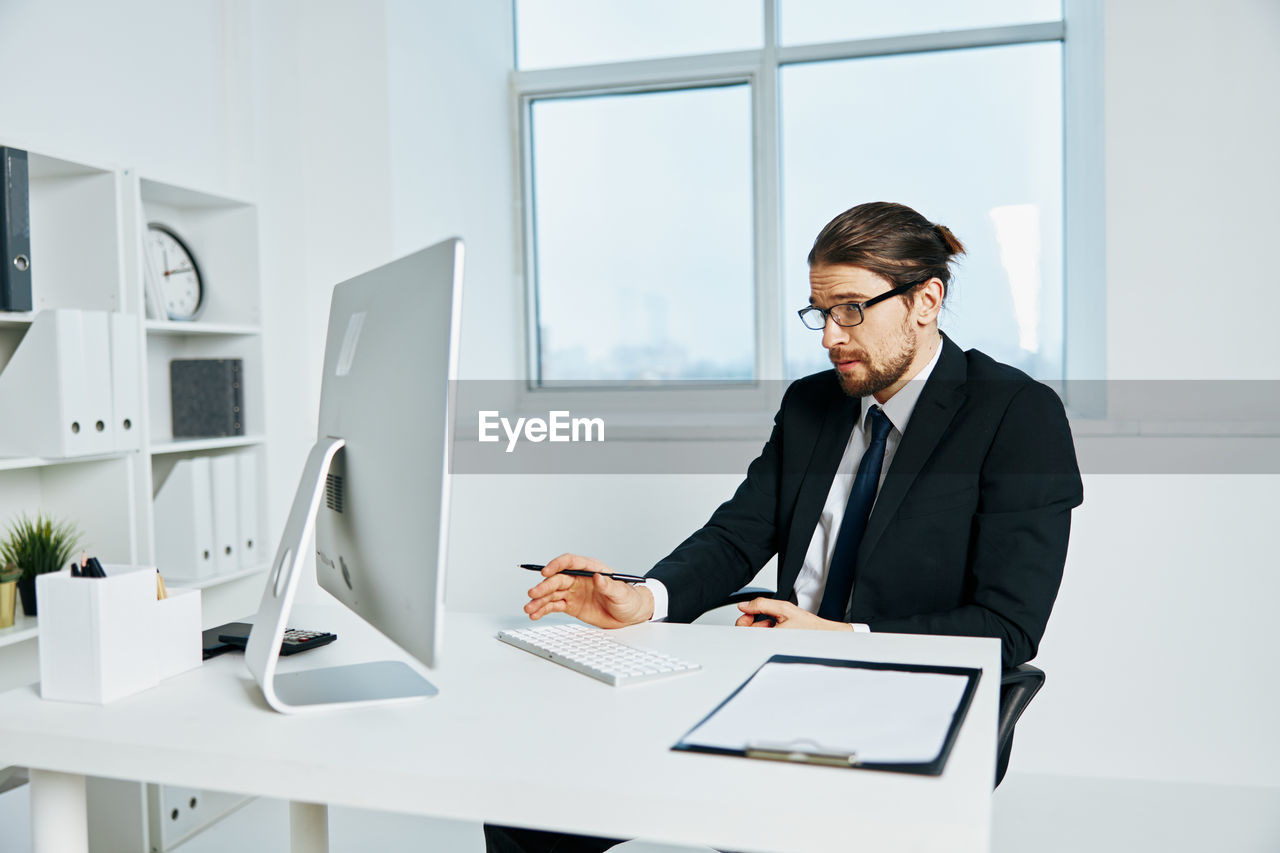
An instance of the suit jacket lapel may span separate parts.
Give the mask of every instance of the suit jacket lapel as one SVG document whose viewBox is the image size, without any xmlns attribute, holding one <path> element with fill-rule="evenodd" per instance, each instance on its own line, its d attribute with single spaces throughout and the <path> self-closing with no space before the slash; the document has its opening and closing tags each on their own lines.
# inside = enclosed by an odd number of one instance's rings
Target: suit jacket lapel
<svg viewBox="0 0 1280 853">
<path fill-rule="evenodd" d="M 961 389 L 967 377 L 967 365 L 964 353 L 943 334 L 943 351 L 918 400 L 878 494 L 858 551 L 857 564 L 864 565 L 921 469 L 933 452 L 966 397 Z"/>
<path fill-rule="evenodd" d="M 812 450 L 803 477 L 786 544 L 785 562 L 779 566 L 778 593 L 789 592 L 793 587 L 828 495 L 836 472 L 859 413 L 860 400 L 848 397 L 839 387 L 833 370 L 832 377 L 833 392 L 828 401 L 818 436 L 811 446 Z"/>
</svg>

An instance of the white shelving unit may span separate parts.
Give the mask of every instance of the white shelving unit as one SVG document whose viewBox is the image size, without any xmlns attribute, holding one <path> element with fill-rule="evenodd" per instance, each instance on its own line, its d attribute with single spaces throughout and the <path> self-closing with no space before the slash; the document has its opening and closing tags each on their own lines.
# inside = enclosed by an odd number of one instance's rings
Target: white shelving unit
<svg viewBox="0 0 1280 853">
<path fill-rule="evenodd" d="M 244 336 L 256 336 L 261 334 L 260 326 L 252 325 L 209 323 L 201 322 L 199 324 L 157 320 L 147 320 L 145 326 L 147 333 L 151 335 L 169 335 L 180 336 L 207 335 Z"/>
<path fill-rule="evenodd" d="M 137 318 L 136 383 L 140 437 L 135 449 L 70 458 L 37 458 L 0 443 L 0 526 L 21 514 L 42 511 L 76 524 L 83 533 L 83 547 L 106 563 L 156 564 L 157 544 L 155 497 L 166 477 L 183 459 L 254 455 L 248 498 L 237 505 L 257 508 L 252 558 L 238 557 L 238 568 L 183 582 L 177 570 L 169 586 L 200 588 L 205 628 L 240 618 L 257 608 L 270 556 L 263 547 L 277 537 L 266 528 L 265 476 L 268 448 L 265 436 L 264 358 L 257 211 L 252 202 L 139 176 L 132 170 L 29 151 L 33 312 L 0 312 L 0 376 L 41 311 L 52 309 L 123 313 Z M 89 818 L 103 840 L 90 848 L 160 853 L 245 801 L 242 797 L 91 779 Z M 175 440 L 172 430 L 169 361 L 181 358 L 242 359 L 244 436 Z M 145 316 L 143 241 L 150 222 L 162 223 L 180 234 L 200 264 L 206 305 L 197 321 L 179 322 Z M 15 626 L 0 630 L 0 690 L 35 680 L 39 618 L 24 616 L 19 603 Z M 23 401 L 0 399 L 0 416 L 13 418 Z"/>
<path fill-rule="evenodd" d="M 248 454 L 256 456 L 257 479 L 251 503 L 259 509 L 255 530 L 265 532 L 265 491 L 263 479 L 266 466 L 263 375 L 262 304 L 256 208 L 247 201 L 144 178 L 136 180 L 137 227 L 141 235 L 149 223 L 160 223 L 182 235 L 200 268 L 205 286 L 205 303 L 199 319 L 188 323 L 148 317 L 143 324 L 148 411 L 147 442 L 147 476 L 153 498 L 172 469 L 183 460 L 205 455 Z M 169 362 L 189 358 L 239 359 L 243 362 L 244 435 L 212 438 L 174 438 L 170 413 Z M 263 536 L 237 545 L 253 556 L 238 567 L 196 580 L 179 580 L 187 571 L 175 571 L 172 586 L 202 589 L 207 627 L 241 617 L 255 609 L 267 564 L 262 556 Z M 157 531 L 148 541 L 152 544 L 165 531 Z M 242 594 L 230 595 L 224 588 L 233 588 Z M 148 522 L 155 526 L 154 512 Z"/>
<path fill-rule="evenodd" d="M 165 477 L 179 461 L 206 455 L 249 454 L 256 456 L 253 502 L 258 508 L 257 536 L 266 542 L 265 479 L 267 446 L 263 416 L 262 284 L 259 271 L 257 210 L 249 201 L 138 176 L 135 171 L 29 151 L 34 312 L 0 312 L 0 374 L 7 366 L 40 310 L 57 309 L 120 312 L 139 319 L 137 390 L 141 405 L 141 449 L 63 459 L 34 457 L 0 447 L 0 525 L 24 512 L 44 511 L 73 522 L 83 531 L 85 547 L 108 563 L 155 563 L 157 534 L 153 500 Z M 215 438 L 173 438 L 168 362 L 182 358 L 233 358 L 242 360 L 245 435 Z M 150 222 L 165 224 L 181 235 L 197 259 L 205 286 L 205 307 L 197 321 L 182 322 L 145 316 L 143 239 Z M 203 591 L 206 626 L 238 618 L 255 608 L 267 561 L 256 558 L 253 563 L 184 585 L 198 585 Z M 36 639 L 38 624 L 19 615 L 21 628 L 0 630 L 0 659 L 12 646 Z M 6 416 L 20 407 L 21 401 L 1 400 Z"/>
</svg>

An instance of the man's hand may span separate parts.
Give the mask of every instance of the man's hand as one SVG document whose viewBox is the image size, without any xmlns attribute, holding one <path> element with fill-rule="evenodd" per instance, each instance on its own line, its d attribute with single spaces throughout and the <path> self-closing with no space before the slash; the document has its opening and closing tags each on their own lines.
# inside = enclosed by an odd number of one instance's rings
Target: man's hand
<svg viewBox="0 0 1280 853">
<path fill-rule="evenodd" d="M 823 619 L 814 614 L 804 610 L 790 602 L 760 597 L 737 605 L 743 613 L 736 621 L 736 626 L 753 627 L 773 627 L 798 629 L 854 631 L 851 624 Z M 756 622 L 759 616 L 768 617 Z"/>
<path fill-rule="evenodd" d="M 574 569 L 595 572 L 611 572 L 610 568 L 598 560 L 573 554 L 563 554 L 546 565 L 541 572 L 545 579 L 528 591 L 530 600 L 523 608 L 533 621 L 549 613 L 564 612 L 592 625 L 604 628 L 615 628 L 647 621 L 654 614 L 653 594 L 642 585 L 633 585 L 597 574 L 589 578 L 559 574 L 565 570 Z"/>
</svg>

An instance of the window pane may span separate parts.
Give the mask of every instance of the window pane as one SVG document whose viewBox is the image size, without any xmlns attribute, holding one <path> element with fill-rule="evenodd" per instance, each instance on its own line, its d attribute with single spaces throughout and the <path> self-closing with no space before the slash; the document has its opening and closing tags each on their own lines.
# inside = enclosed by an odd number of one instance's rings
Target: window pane
<svg viewBox="0 0 1280 853">
<path fill-rule="evenodd" d="M 739 0 L 578 0 L 516 0 L 517 68 L 528 69 L 622 61 L 760 48 L 763 41 L 763 12 L 759 2 L 746 3 Z"/>
<path fill-rule="evenodd" d="M 1062 147 L 1061 44 L 1049 43 L 786 66 L 782 72 L 785 306 L 793 312 L 808 303 L 806 256 L 818 232 L 835 215 L 857 204 L 877 200 L 901 202 L 950 227 L 968 249 L 956 269 L 939 324 L 962 348 L 976 348 L 1043 379 L 1062 376 Z M 797 376 L 830 367 L 818 336 L 791 313 L 786 315 L 784 343 L 788 374 Z"/>
<path fill-rule="evenodd" d="M 892 2 L 881 0 L 780 0 L 780 38 L 784 44 L 801 44 L 882 37 L 1061 20 L 1061 0 L 899 0 Z"/>
<path fill-rule="evenodd" d="M 754 376 L 755 350 L 752 219 L 751 105 L 748 85 L 534 102 L 532 118 L 538 324 L 538 374 L 540 381 L 683 379 L 744 380 Z"/>
</svg>

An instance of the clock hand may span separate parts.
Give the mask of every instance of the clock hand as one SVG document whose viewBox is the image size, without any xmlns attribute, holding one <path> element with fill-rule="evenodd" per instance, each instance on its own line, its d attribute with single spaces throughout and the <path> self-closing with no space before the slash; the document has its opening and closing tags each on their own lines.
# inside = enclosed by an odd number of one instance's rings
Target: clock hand
<svg viewBox="0 0 1280 853">
<path fill-rule="evenodd" d="M 174 274 L 178 274 L 192 272 L 192 269 L 188 267 L 189 268 L 182 268 L 171 270 L 167 270 L 164 272 L 164 276 L 167 277 Z"/>
</svg>

